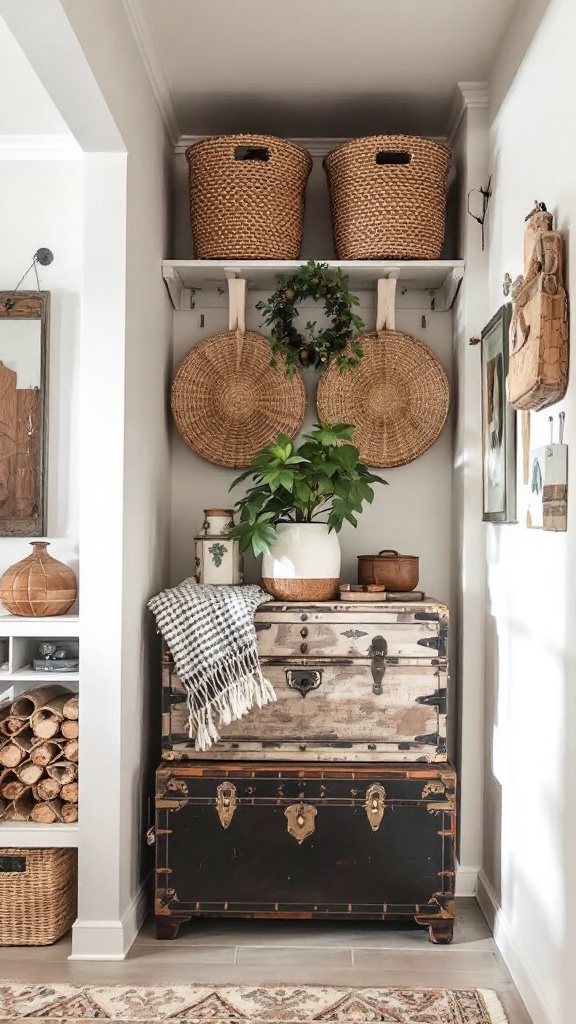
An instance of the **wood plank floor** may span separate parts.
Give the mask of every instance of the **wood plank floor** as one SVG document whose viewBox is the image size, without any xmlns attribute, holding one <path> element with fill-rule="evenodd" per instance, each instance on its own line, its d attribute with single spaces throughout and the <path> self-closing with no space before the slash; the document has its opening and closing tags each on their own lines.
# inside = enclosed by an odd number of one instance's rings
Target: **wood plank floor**
<svg viewBox="0 0 576 1024">
<path fill-rule="evenodd" d="M 426 931 L 414 925 L 333 922 L 198 920 L 182 927 L 177 940 L 156 941 L 152 922 L 146 923 L 124 962 L 69 962 L 69 937 L 51 947 L 27 949 L 16 947 L 3 948 L 0 953 L 0 980 L 31 983 L 158 984 L 185 983 L 214 984 L 238 984 L 279 983 L 393 987 L 491 988 L 499 992 L 512 1024 L 532 1024 L 474 899 L 458 899 L 454 942 L 449 946 L 436 946 L 428 942 Z"/>
</svg>

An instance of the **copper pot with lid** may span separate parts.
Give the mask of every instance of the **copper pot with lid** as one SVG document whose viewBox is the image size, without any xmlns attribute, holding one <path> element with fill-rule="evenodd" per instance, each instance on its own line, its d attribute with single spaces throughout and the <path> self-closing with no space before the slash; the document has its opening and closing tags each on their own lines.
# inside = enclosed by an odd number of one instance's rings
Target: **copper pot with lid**
<svg viewBox="0 0 576 1024">
<path fill-rule="evenodd" d="M 419 580 L 419 556 L 407 555 L 400 555 L 395 549 L 383 549 L 376 555 L 358 555 L 358 583 L 363 585 L 378 584 L 391 591 L 404 591 L 408 592 L 414 590 Z"/>
</svg>

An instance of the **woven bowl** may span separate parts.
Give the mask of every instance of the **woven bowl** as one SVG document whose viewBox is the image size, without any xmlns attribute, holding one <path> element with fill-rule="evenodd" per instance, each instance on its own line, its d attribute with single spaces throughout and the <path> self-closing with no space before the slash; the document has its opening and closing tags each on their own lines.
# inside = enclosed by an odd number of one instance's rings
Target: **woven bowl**
<svg viewBox="0 0 576 1024">
<path fill-rule="evenodd" d="M 214 464 L 234 468 L 246 467 L 261 447 L 273 443 L 281 432 L 293 438 L 302 425 L 306 404 L 305 388 L 299 374 L 287 379 L 283 360 L 277 357 L 278 369 L 271 368 L 271 349 L 267 337 L 254 332 L 246 332 L 243 336 L 234 331 L 226 331 L 206 339 L 190 351 L 178 369 L 172 385 L 171 400 L 173 416 L 178 430 L 185 441 L 195 452 Z"/>
<path fill-rule="evenodd" d="M 317 409 L 320 420 L 329 423 L 345 422 L 355 425 L 353 443 L 359 448 L 361 461 L 370 467 L 387 468 L 408 464 L 428 449 L 437 438 L 445 422 L 449 406 L 449 384 L 440 360 L 428 346 L 409 335 L 398 331 L 365 332 L 359 337 L 364 353 L 357 368 L 341 372 L 335 363 L 331 364 L 320 379 L 317 392 Z"/>
</svg>

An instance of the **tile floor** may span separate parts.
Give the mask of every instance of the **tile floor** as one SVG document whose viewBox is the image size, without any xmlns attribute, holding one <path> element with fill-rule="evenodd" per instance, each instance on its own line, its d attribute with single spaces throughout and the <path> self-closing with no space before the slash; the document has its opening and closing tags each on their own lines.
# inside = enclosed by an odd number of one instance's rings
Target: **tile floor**
<svg viewBox="0 0 576 1024">
<path fill-rule="evenodd" d="M 436 946 L 428 942 L 427 931 L 414 925 L 335 922 L 200 920 L 182 926 L 177 940 L 156 941 L 152 922 L 147 922 L 124 962 L 69 962 L 70 943 L 68 937 L 51 947 L 31 949 L 3 948 L 0 954 L 0 981 L 40 983 L 160 984 L 181 983 L 220 984 L 292 983 L 390 987 L 403 986 L 465 988 L 492 988 L 500 993 L 512 1024 L 532 1024 L 474 899 L 458 899 L 454 942 L 448 946 Z"/>
</svg>

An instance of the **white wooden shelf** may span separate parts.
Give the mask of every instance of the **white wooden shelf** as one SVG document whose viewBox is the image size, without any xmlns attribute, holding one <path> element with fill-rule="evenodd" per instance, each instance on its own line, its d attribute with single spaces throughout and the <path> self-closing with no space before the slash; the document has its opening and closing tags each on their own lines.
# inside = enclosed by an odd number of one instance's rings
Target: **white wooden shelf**
<svg viewBox="0 0 576 1024">
<path fill-rule="evenodd" d="M 0 822 L 0 849 L 19 848 L 37 848 L 78 847 L 78 827 L 77 823 L 70 824 L 60 823 L 50 825 L 32 822 Z"/>
<path fill-rule="evenodd" d="M 79 637 L 79 631 L 80 619 L 78 614 L 73 614 L 57 616 L 35 617 L 16 616 L 0 612 L 0 638 L 12 636 L 23 637 Z"/>
<path fill-rule="evenodd" d="M 246 278 L 248 289 L 273 292 L 277 285 L 277 275 L 295 273 L 307 261 L 242 260 L 163 260 L 162 265 L 163 277 L 176 310 L 189 310 L 193 308 L 195 291 L 225 290 L 228 279 L 236 277 Z M 340 269 L 348 276 L 352 291 L 375 290 L 378 279 L 385 277 L 395 278 L 402 288 L 434 292 L 434 308 L 438 310 L 451 309 L 464 273 L 464 260 L 414 261 L 343 261 L 327 260 L 327 266 L 333 270 Z"/>
<path fill-rule="evenodd" d="M 49 685 L 54 682 L 60 683 L 73 682 L 79 682 L 79 672 L 37 671 L 27 667 L 17 670 L 11 673 L 7 672 L 3 672 L 0 678 L 8 680 L 10 682 L 33 682 L 42 685 Z"/>
</svg>

